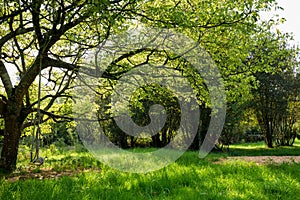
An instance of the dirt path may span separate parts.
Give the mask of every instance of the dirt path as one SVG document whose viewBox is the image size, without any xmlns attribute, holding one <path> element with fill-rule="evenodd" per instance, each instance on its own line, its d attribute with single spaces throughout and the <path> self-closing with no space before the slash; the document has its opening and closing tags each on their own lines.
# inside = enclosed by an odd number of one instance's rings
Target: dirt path
<svg viewBox="0 0 300 200">
<path fill-rule="evenodd" d="M 40 169 L 40 171 L 38 172 L 34 171 L 30 171 L 19 173 L 21 172 L 15 172 L 11 174 L 4 178 L 9 182 L 14 182 L 19 180 L 36 179 L 42 180 L 43 179 L 55 179 L 59 178 L 63 176 L 71 176 L 76 175 L 83 172 L 88 172 L 92 171 L 94 172 L 98 172 L 102 171 L 99 169 L 81 170 L 82 169 L 76 170 L 56 171 L 52 169 Z"/>
<path fill-rule="evenodd" d="M 235 157 L 231 157 L 223 158 L 215 163 L 221 163 L 234 160 L 239 160 L 249 162 L 253 162 L 259 165 L 268 164 L 273 164 L 292 163 L 300 163 L 300 156 L 233 156 Z"/>
</svg>

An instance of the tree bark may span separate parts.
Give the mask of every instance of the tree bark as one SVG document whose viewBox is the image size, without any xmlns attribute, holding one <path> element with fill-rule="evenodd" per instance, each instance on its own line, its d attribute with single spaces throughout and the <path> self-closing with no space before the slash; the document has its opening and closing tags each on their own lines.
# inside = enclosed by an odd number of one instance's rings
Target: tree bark
<svg viewBox="0 0 300 200">
<path fill-rule="evenodd" d="M 17 156 L 18 154 L 19 141 L 21 134 L 21 129 L 23 122 L 24 121 L 22 116 L 21 115 L 22 101 L 17 101 L 17 100 L 13 98 L 7 102 L 6 112 L 4 114 L 4 124 L 5 122 L 4 136 L 3 145 L 1 153 L 0 164 L 0 170 L 4 171 L 5 172 L 12 172 L 16 167 Z"/>
<path fill-rule="evenodd" d="M 152 140 L 151 145 L 153 147 L 160 147 L 160 140 L 159 136 L 161 135 L 158 134 L 154 134 L 156 135 L 151 136 Z"/>
<path fill-rule="evenodd" d="M 11 115 L 10 117 L 9 115 L 5 121 L 5 123 L 4 138 L 2 152 L 1 151 L 0 168 L 5 171 L 9 172 L 13 171 L 16 167 L 17 156 L 18 152 L 19 140 L 21 133 L 20 125 L 17 121 L 18 116 L 15 116 Z"/>
<path fill-rule="evenodd" d="M 267 145 L 268 148 L 273 148 L 273 133 L 272 129 L 269 124 L 266 124 L 266 130 L 265 141 Z M 268 123 L 267 121 L 266 123 Z"/>
<path fill-rule="evenodd" d="M 4 106 L 5 106 L 4 102 L 0 99 L 0 116 L 2 116 L 4 112 Z"/>
</svg>

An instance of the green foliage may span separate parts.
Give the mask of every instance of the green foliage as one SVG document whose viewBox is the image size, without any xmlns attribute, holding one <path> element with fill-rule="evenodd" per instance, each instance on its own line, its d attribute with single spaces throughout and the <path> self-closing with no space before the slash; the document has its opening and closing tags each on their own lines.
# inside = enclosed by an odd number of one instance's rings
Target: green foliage
<svg viewBox="0 0 300 200">
<path fill-rule="evenodd" d="M 273 73 L 276 67 L 282 70 L 285 66 L 284 62 L 288 62 L 289 66 L 296 63 L 291 60 L 296 57 L 296 49 L 290 48 L 285 45 L 287 41 L 291 39 L 288 34 L 272 34 L 270 30 L 273 26 L 282 21 L 281 19 L 274 19 L 268 22 L 258 22 L 260 10 L 268 11 L 272 8 L 281 9 L 275 1 L 245 1 L 241 2 L 237 1 L 182 1 L 178 2 L 174 1 L 167 1 L 163 2 L 154 0 L 137 4 L 136 20 L 144 22 L 143 26 L 169 28 L 182 33 L 196 40 L 209 53 L 221 72 L 224 78 L 227 95 L 228 108 L 226 122 L 222 137 L 219 142 L 225 144 L 241 141 L 243 137 L 242 136 L 246 131 L 247 127 L 241 127 L 247 117 L 248 110 L 253 99 L 253 88 L 257 87 L 257 77 L 254 75 L 260 72 L 268 72 Z M 190 65 L 180 58 L 175 59 L 176 55 L 169 55 L 163 52 L 146 50 L 141 53 L 136 53 L 127 60 L 123 59 L 117 63 L 113 63 L 107 70 L 108 74 L 116 74 L 116 80 L 135 66 L 146 63 L 157 65 L 162 63 L 167 64 L 182 73 L 182 76 L 188 79 L 196 93 L 199 105 L 205 108 L 210 106 L 209 93 L 200 75 L 196 73 Z M 119 137 L 117 140 L 124 140 L 123 143 L 127 143 L 127 138 L 121 130 L 116 128 L 114 122 L 110 121 L 110 128 L 114 127 L 113 131 L 117 133 Z M 149 117 L 145 117 L 143 109 L 139 110 L 136 109 L 135 120 L 137 123 L 138 119 L 146 123 Z M 114 85 L 115 81 L 108 80 L 109 84 L 101 82 L 102 88 Z M 108 99 L 106 95 L 99 105 L 103 106 Z M 113 86 L 109 91 L 110 95 L 113 91 Z M 279 63 L 278 59 L 286 59 Z M 205 129 L 206 123 L 201 129 Z M 110 107 L 108 102 L 106 106 Z M 289 54 L 288 58 L 284 57 Z M 269 51 L 273 53 L 265 53 Z"/>
<path fill-rule="evenodd" d="M 253 74 L 257 81 L 257 87 L 253 89 L 253 99 L 250 104 L 254 109 L 261 129 L 265 136 L 266 142 L 270 148 L 273 146 L 273 141 L 277 145 L 292 145 L 296 136 L 294 129 L 294 126 L 297 120 L 295 112 L 299 109 L 297 101 L 299 84 L 295 72 L 299 64 L 297 60 L 298 48 L 288 46 L 288 35 L 264 34 L 260 35 L 260 39 L 257 42 L 254 49 L 250 51 L 250 56 L 247 60 L 250 65 L 261 68 Z"/>
<path fill-rule="evenodd" d="M 49 145 L 53 143 L 62 145 L 75 145 L 75 143 L 78 143 L 79 139 L 74 127 L 68 123 L 64 122 L 66 123 L 54 123 L 50 124 L 51 128 L 50 127 L 51 132 L 43 134 L 42 141 L 43 141 L 43 145 Z"/>
<path fill-rule="evenodd" d="M 130 110 L 132 114 L 132 118 L 137 125 L 143 126 L 147 125 L 151 123 L 150 119 L 148 115 L 150 107 L 155 104 L 163 105 L 166 110 L 167 117 L 165 125 L 157 136 L 152 137 L 152 141 L 151 147 L 159 147 L 164 146 L 170 142 L 174 136 L 174 132 L 178 129 L 180 122 L 180 108 L 176 97 L 172 93 L 165 88 L 155 85 L 148 85 L 142 87 L 135 92 L 131 99 Z M 138 138 L 134 138 L 135 140 Z"/>
</svg>

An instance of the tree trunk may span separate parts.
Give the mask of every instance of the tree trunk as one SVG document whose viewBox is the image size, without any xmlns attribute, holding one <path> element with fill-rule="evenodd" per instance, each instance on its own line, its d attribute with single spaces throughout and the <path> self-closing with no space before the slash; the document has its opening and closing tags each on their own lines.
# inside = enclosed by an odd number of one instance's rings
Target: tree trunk
<svg viewBox="0 0 300 200">
<path fill-rule="evenodd" d="M 268 148 L 273 148 L 273 145 L 272 136 L 269 135 L 271 134 L 267 134 L 265 142 L 266 142 Z"/>
<path fill-rule="evenodd" d="M 272 127 L 270 127 L 270 123 L 267 122 L 266 125 L 266 130 L 265 141 L 267 145 L 268 148 L 273 148 L 273 134 Z"/>
<path fill-rule="evenodd" d="M 0 164 L 0 170 L 6 172 L 12 172 L 16 167 L 17 156 L 18 154 L 19 141 L 21 134 L 21 130 L 22 124 L 25 118 L 21 116 L 22 105 L 22 101 L 17 101 L 14 95 L 7 103 L 4 114 L 4 124 L 5 122 L 4 136 L 3 145 L 1 153 Z"/>
<path fill-rule="evenodd" d="M 1 154 L 0 165 L 0 169 L 9 172 L 13 171 L 16 167 L 17 156 L 18 154 L 19 139 L 21 135 L 21 127 L 19 123 L 18 122 L 18 117 L 16 116 L 10 115 L 12 116 L 8 116 L 5 120 L 5 124 L 4 137 L 3 146 Z"/>
<path fill-rule="evenodd" d="M 161 147 L 162 147 L 168 144 L 167 137 L 168 132 L 168 128 L 163 128 L 162 132 L 162 136 Z"/>
<path fill-rule="evenodd" d="M 152 140 L 151 145 L 151 147 L 160 147 L 160 143 L 159 134 L 154 134 L 156 135 L 151 136 Z"/>
</svg>

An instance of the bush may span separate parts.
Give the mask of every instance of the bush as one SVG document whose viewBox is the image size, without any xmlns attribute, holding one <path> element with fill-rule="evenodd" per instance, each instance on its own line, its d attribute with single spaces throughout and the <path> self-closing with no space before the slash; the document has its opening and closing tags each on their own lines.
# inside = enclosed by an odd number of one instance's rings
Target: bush
<svg viewBox="0 0 300 200">
<path fill-rule="evenodd" d="M 49 126 L 51 126 L 51 133 L 45 134 L 42 137 L 42 143 L 43 145 L 47 145 L 54 144 L 60 146 L 71 145 L 75 145 L 75 143 L 79 142 L 79 138 L 77 132 L 76 132 L 74 127 L 70 127 L 68 123 L 66 122 L 64 123 L 53 123 Z"/>
</svg>

